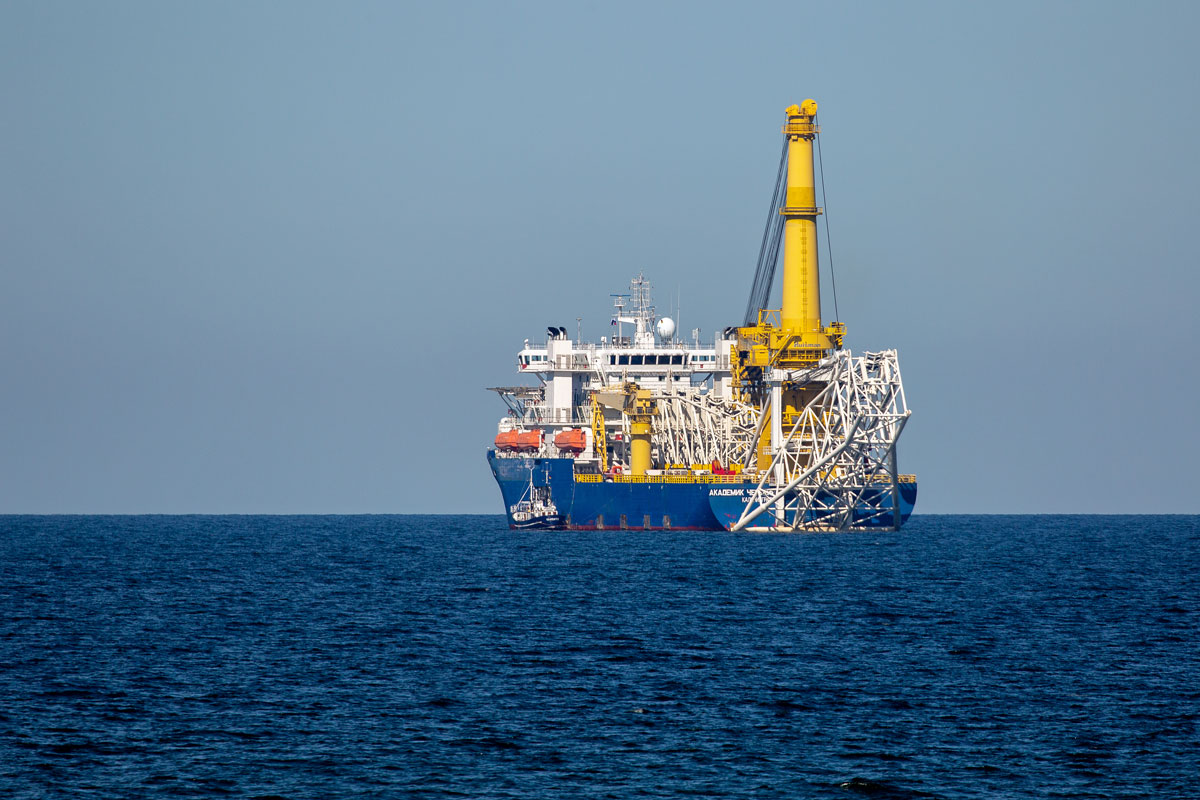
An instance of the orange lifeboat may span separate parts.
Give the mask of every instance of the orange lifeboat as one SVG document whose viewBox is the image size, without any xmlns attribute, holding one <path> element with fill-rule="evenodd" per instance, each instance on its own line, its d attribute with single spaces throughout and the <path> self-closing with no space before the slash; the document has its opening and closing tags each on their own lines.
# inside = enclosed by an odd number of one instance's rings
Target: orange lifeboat
<svg viewBox="0 0 1200 800">
<path fill-rule="evenodd" d="M 519 451 L 535 451 L 541 448 L 542 440 L 542 432 L 539 428 L 534 430 L 518 433 L 516 438 L 515 449 Z"/>
<path fill-rule="evenodd" d="M 554 444 L 558 450 L 577 454 L 585 450 L 587 445 L 586 433 L 581 429 L 568 429 L 558 433 L 554 439 Z"/>
<path fill-rule="evenodd" d="M 495 438 L 495 445 L 497 449 L 504 451 L 512 450 L 516 449 L 518 436 L 518 432 L 514 430 L 509 430 L 498 434 Z"/>
</svg>

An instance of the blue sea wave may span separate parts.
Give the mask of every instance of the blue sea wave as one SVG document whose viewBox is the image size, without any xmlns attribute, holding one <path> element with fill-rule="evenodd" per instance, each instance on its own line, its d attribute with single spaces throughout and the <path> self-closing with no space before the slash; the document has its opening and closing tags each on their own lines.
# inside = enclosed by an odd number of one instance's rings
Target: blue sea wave
<svg viewBox="0 0 1200 800">
<path fill-rule="evenodd" d="M 448 797 L 1041 798 L 1196 797 L 1200 766 L 1200 517 L 921 516 L 896 533 L 773 535 L 667 532 L 511 532 L 497 516 L 232 517 L 0 517 L 0 794 L 7 798 L 221 796 L 269 798 Z"/>
</svg>

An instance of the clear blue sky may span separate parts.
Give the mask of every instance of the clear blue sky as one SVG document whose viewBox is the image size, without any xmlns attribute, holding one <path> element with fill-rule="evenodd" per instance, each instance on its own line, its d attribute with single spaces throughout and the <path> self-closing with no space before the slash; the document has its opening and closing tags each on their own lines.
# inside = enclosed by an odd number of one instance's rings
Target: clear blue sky
<svg viewBox="0 0 1200 800">
<path fill-rule="evenodd" d="M 851 349 L 899 348 L 913 418 L 902 441 L 901 466 L 921 477 L 919 512 L 1200 512 L 1197 215 L 1200 195 L 1198 5 L 1189 3 L 748 3 L 74 3 L 6 1 L 0 15 L 0 512 L 500 512 L 483 453 L 504 407 L 483 387 L 516 382 L 512 361 L 522 339 L 582 316 L 585 338 L 607 332 L 608 296 L 644 269 L 660 294 L 682 296 L 682 328 L 712 332 L 741 318 L 776 165 L 783 108 L 808 96 L 818 99 L 840 308 Z"/>
</svg>

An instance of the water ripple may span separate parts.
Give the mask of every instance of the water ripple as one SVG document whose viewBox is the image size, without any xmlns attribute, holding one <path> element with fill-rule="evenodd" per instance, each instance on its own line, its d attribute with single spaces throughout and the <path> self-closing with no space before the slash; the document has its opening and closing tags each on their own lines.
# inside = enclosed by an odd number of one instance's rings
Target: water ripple
<svg viewBox="0 0 1200 800">
<path fill-rule="evenodd" d="M 5 798 L 222 796 L 260 798 L 454 797 L 1011 798 L 1193 798 L 1200 774 L 1200 537 L 1193 517 L 917 517 L 899 534 L 779 536 L 670 532 L 512 533 L 491 517 L 0 517 L 0 792 Z"/>
</svg>

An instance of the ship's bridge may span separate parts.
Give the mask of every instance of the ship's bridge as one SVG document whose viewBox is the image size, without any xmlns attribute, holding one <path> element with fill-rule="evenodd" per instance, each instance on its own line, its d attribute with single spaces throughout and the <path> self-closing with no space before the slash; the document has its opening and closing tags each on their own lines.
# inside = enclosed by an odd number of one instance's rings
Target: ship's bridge
<svg viewBox="0 0 1200 800">
<path fill-rule="evenodd" d="M 524 348 L 517 355 L 518 371 L 546 375 L 557 371 L 599 373 L 610 373 L 620 369 L 633 368 L 638 374 L 671 371 L 681 377 L 685 374 L 710 372 L 729 369 L 728 343 L 719 341 L 709 348 L 683 344 L 661 344 L 650 350 L 642 348 L 616 347 L 607 342 L 595 343 L 568 342 L 566 347 L 558 341 L 543 348 Z"/>
</svg>

